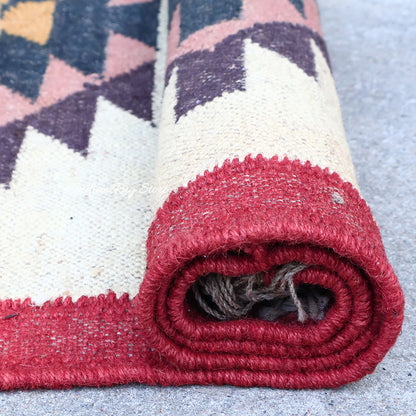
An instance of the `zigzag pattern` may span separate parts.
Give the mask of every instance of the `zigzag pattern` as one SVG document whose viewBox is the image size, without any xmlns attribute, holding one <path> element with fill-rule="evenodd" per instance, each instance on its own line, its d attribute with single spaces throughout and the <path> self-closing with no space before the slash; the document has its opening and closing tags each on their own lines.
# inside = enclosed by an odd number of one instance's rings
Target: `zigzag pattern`
<svg viewBox="0 0 416 416">
<path fill-rule="evenodd" d="M 45 0 L 40 2 L 26 1 L 8 3 L 2 11 L 0 26 L 3 32 L 0 38 L 0 83 L 34 101 L 38 98 L 44 75 L 48 68 L 51 56 L 60 60 L 85 75 L 102 75 L 109 58 L 107 48 L 109 36 L 115 33 L 135 40 L 154 49 L 156 42 L 156 36 L 158 1 L 135 4 L 137 0 L 129 4 L 108 6 L 104 0 Z"/>
<path fill-rule="evenodd" d="M 244 80 L 245 76 L 243 44 L 245 40 L 249 39 L 283 55 L 303 69 L 308 75 L 315 76 L 313 57 L 310 47 L 310 40 L 313 39 L 319 46 L 327 58 L 327 52 L 322 39 L 316 4 L 313 0 L 236 0 L 224 2 L 211 1 L 183 1 L 175 0 L 170 2 L 169 16 L 170 26 L 168 55 L 167 59 L 168 65 L 166 76 L 166 84 L 174 68 L 178 68 L 176 116 L 178 120 L 190 110 L 212 100 L 226 92 L 244 89 Z"/>
<path fill-rule="evenodd" d="M 235 34 L 229 36 L 219 43 L 211 50 L 204 50 L 186 53 L 173 61 L 167 68 L 166 83 L 168 82 L 174 68 L 178 68 L 177 89 L 177 103 L 175 107 L 177 120 L 190 110 L 198 106 L 203 105 L 226 92 L 231 92 L 245 89 L 244 41 L 248 39 L 268 49 L 284 55 L 304 71 L 307 75 L 316 77 L 314 57 L 311 47 L 311 40 L 315 41 L 325 57 L 329 66 L 329 59 L 324 41 L 317 33 L 304 26 L 287 23 L 273 22 L 275 23 L 256 24 L 252 28 L 241 30 Z M 227 56 L 226 61 L 223 56 Z"/>
<path fill-rule="evenodd" d="M 159 1 L 127 0 L 113 0 L 108 3 L 104 0 L 72 0 L 18 1 L 14 0 L 0 6 L 0 100 L 2 107 L 0 113 L 0 183 L 8 184 L 26 127 L 32 125 L 42 132 L 60 140 L 76 151 L 87 154 L 89 133 L 94 117 L 97 97 L 102 95 L 122 108 L 146 120 L 151 120 L 151 91 L 153 87 L 153 63 L 155 59 L 156 30 Z M 144 87 L 137 91 L 137 84 Z"/>
</svg>

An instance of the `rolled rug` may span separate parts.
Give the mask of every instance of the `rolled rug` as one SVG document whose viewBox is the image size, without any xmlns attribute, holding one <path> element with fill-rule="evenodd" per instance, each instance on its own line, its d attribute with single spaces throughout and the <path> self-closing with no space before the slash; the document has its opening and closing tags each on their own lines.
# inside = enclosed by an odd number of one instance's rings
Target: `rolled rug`
<svg viewBox="0 0 416 416">
<path fill-rule="evenodd" d="M 168 385 L 193 384 L 225 384 L 287 388 L 337 387 L 370 374 L 395 342 L 403 320 L 404 296 L 385 254 L 379 231 L 369 208 L 360 195 L 342 125 L 342 119 L 314 0 L 143 1 L 139 0 L 83 1 L 64 0 L 2 4 L 0 48 L 7 58 L 0 61 L 0 92 L 1 96 L 0 159 L 2 222 L 0 237 L 0 295 L 1 299 L 0 384 L 2 389 L 99 385 L 134 382 Z M 25 12 L 38 18 L 34 31 L 21 23 Z"/>
</svg>

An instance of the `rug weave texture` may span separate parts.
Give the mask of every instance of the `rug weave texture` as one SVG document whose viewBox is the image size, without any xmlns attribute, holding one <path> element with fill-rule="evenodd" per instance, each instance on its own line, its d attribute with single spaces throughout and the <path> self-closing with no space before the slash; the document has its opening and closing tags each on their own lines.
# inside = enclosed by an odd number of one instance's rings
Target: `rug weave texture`
<svg viewBox="0 0 416 416">
<path fill-rule="evenodd" d="M 100 386 L 134 382 L 167 385 L 198 384 L 225 384 L 287 388 L 337 387 L 361 379 L 375 368 L 395 342 L 403 321 L 404 300 L 402 290 L 385 254 L 379 229 L 359 190 L 347 144 L 327 50 L 323 39 L 315 0 L 1 0 L 0 7 L 0 389 L 65 388 L 75 386 Z M 249 315 L 241 319 L 219 320 L 202 312 L 189 298 L 190 289 L 198 279 L 212 275 L 239 278 L 261 272 L 267 285 L 280 266 L 301 264 L 291 282 L 294 288 L 318 287 L 331 294 L 331 301 L 320 319 L 301 319 L 292 311 L 277 319 L 265 320 Z"/>
</svg>

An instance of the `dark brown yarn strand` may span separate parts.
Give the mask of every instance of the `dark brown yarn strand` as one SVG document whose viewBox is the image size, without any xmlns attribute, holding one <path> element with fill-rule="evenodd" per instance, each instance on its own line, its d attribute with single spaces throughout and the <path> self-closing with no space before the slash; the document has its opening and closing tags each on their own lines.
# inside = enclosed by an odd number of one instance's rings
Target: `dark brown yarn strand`
<svg viewBox="0 0 416 416">
<path fill-rule="evenodd" d="M 270 284 L 266 284 L 264 279 L 265 273 L 261 272 L 237 277 L 227 276 L 212 273 L 201 277 L 192 285 L 191 294 L 198 308 L 209 316 L 222 321 L 241 319 L 248 317 L 253 317 L 270 321 L 274 321 L 291 312 L 297 312 L 299 322 L 304 322 L 309 318 L 320 321 L 325 315 L 326 310 L 330 303 L 331 297 L 330 293 L 322 288 L 318 288 L 312 285 L 306 285 L 296 288 L 292 277 L 309 266 L 295 262 L 291 262 L 278 268 Z"/>
</svg>

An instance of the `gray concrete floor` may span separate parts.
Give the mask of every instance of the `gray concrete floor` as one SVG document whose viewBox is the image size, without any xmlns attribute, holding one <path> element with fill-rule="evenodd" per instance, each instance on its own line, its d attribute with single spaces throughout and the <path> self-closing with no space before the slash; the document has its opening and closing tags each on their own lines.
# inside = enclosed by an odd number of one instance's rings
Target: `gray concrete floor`
<svg viewBox="0 0 416 416">
<path fill-rule="evenodd" d="M 412 0 L 319 0 L 322 23 L 329 49 L 345 122 L 345 126 L 361 189 L 379 224 L 389 258 L 399 277 L 406 296 L 406 315 L 402 333 L 394 347 L 373 374 L 356 383 L 334 390 L 306 391 L 283 391 L 264 388 L 206 387 L 194 386 L 175 388 L 167 388 L 133 385 L 99 389 L 86 388 L 64 391 L 0 392 L 0 414 L 9 415 L 224 415 L 372 415 L 416 415 L 416 323 L 414 318 L 416 311 L 416 280 L 414 276 L 416 261 L 416 12 L 416 3 Z"/>
</svg>

